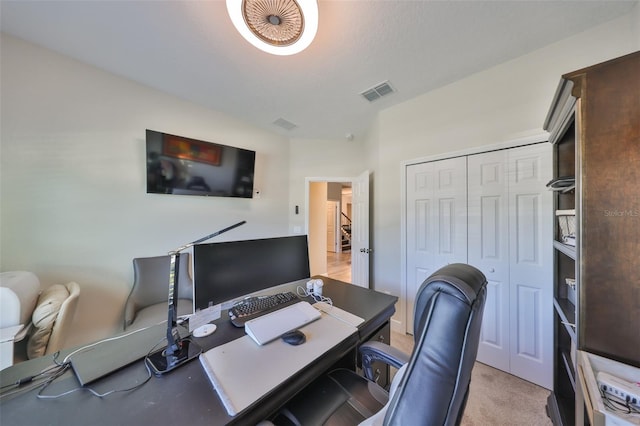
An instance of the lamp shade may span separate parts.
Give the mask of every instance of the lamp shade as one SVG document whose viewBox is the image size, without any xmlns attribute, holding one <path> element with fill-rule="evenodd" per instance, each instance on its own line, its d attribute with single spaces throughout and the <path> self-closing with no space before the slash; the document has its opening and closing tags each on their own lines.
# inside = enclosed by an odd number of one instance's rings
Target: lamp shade
<svg viewBox="0 0 640 426">
<path fill-rule="evenodd" d="M 268 53 L 276 55 L 290 55 L 300 52 L 310 45 L 314 38 L 318 27 L 318 6 L 316 0 L 226 0 L 227 10 L 234 25 L 241 35 L 254 46 Z"/>
</svg>

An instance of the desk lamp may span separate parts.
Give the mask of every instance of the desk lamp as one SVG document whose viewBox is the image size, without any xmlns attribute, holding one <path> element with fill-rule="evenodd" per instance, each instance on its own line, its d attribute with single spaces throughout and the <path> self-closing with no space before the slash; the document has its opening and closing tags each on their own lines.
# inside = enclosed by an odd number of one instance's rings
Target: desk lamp
<svg viewBox="0 0 640 426">
<path fill-rule="evenodd" d="M 169 252 L 170 260 L 167 331 L 166 334 L 167 346 L 163 349 L 157 351 L 149 355 L 145 360 L 156 375 L 162 375 L 197 357 L 202 351 L 198 345 L 188 340 L 183 340 L 180 336 L 176 326 L 177 322 L 178 276 L 179 276 L 180 252 L 197 244 L 205 241 L 242 225 L 247 221 L 240 222 L 177 248 Z"/>
</svg>

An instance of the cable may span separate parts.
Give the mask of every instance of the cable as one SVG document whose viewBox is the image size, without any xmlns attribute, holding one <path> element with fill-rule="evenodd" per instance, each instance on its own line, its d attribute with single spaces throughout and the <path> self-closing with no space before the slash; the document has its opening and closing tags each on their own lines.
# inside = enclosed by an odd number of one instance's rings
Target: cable
<svg viewBox="0 0 640 426">
<path fill-rule="evenodd" d="M 78 391 L 85 390 L 97 397 L 102 398 L 115 393 L 131 391 L 137 389 L 145 384 L 151 379 L 152 375 L 151 371 L 146 362 L 144 364 L 147 371 L 147 377 L 140 383 L 130 387 L 123 389 L 112 390 L 104 393 L 100 393 L 89 387 L 78 387 L 56 395 L 44 395 L 43 393 L 46 388 L 58 378 L 62 376 L 71 366 L 71 358 L 75 355 L 103 343 L 120 339 L 148 329 L 152 327 L 163 323 L 167 321 L 161 321 L 159 323 L 124 334 L 101 340 L 91 344 L 81 347 L 70 353 L 61 362 L 57 360 L 61 352 L 59 351 L 53 354 L 53 361 L 55 365 L 50 366 L 46 368 L 39 373 L 29 376 L 24 377 L 13 383 L 2 386 L 2 390 L 14 385 L 17 389 L 11 392 L 0 394 L 0 398 L 15 394 L 21 392 L 26 392 L 41 387 L 36 396 L 39 399 L 56 399 L 73 393 Z M 44 380 L 44 382 L 38 383 L 32 383 L 39 380 Z M 21 386 L 30 383 L 34 384 L 24 387 Z"/>
<path fill-rule="evenodd" d="M 297 288 L 297 292 L 298 296 L 303 297 L 309 297 L 313 298 L 316 302 L 320 303 L 324 303 L 328 305 L 328 307 L 332 307 L 333 303 L 331 299 L 327 297 L 320 295 L 316 295 L 313 291 L 309 291 L 303 287 L 302 286 L 298 286 Z"/>
<path fill-rule="evenodd" d="M 14 385 L 16 389 L 10 392 L 0 394 L 0 398 L 2 398 L 17 394 L 15 393 L 27 392 L 37 388 L 43 384 L 38 381 L 43 380 L 49 380 L 49 378 L 56 376 L 61 371 L 65 371 L 67 367 L 63 364 L 59 363 L 57 359 L 60 353 L 59 351 L 53 354 L 53 360 L 54 364 L 47 367 L 38 373 L 30 376 L 23 377 L 15 382 L 4 385 L 2 389 L 7 388 Z"/>
<path fill-rule="evenodd" d="M 38 399 L 57 399 L 69 395 L 78 391 L 82 391 L 84 390 L 89 392 L 96 397 L 103 398 L 112 394 L 131 391 L 135 390 L 141 387 L 151 379 L 152 375 L 151 371 L 146 362 L 144 364 L 147 371 L 147 377 L 141 382 L 133 386 L 127 388 L 112 390 L 104 393 L 100 393 L 89 387 L 78 387 L 56 395 L 43 395 L 44 390 L 54 381 L 63 374 L 70 367 L 70 363 L 64 366 L 66 367 L 46 381 L 36 395 Z"/>
<path fill-rule="evenodd" d="M 627 395 L 626 401 L 624 401 L 611 396 L 605 391 L 604 387 L 600 388 L 600 392 L 604 405 L 609 409 L 614 412 L 619 413 L 630 415 L 634 417 L 640 415 L 640 410 L 630 404 L 630 399 Z"/>
<path fill-rule="evenodd" d="M 121 389 L 110 390 L 104 393 L 100 393 L 92 388 L 87 386 L 77 387 L 68 391 L 55 395 L 44 395 L 43 393 L 46 388 L 69 369 L 71 365 L 70 357 L 81 351 L 101 343 L 114 340 L 131 335 L 139 331 L 147 329 L 148 327 L 142 329 L 136 330 L 130 333 L 112 338 L 106 339 L 91 345 L 88 345 L 73 352 L 66 357 L 64 363 L 58 365 L 63 368 L 56 372 L 45 382 L 41 386 L 41 388 L 36 395 L 38 399 L 57 399 L 69 395 L 78 391 L 87 391 L 96 397 L 103 398 L 112 394 L 126 392 L 135 390 L 146 384 L 153 376 L 151 371 L 146 362 L 143 362 L 148 376 L 141 382 L 133 386 Z"/>
<path fill-rule="evenodd" d="M 166 319 L 155 324 L 142 328 L 133 331 L 125 334 L 119 335 L 109 338 L 104 339 L 82 347 L 72 352 L 65 357 L 62 364 L 69 362 L 71 357 L 76 354 L 103 343 L 120 339 L 148 329 L 155 326 L 166 322 Z"/>
</svg>

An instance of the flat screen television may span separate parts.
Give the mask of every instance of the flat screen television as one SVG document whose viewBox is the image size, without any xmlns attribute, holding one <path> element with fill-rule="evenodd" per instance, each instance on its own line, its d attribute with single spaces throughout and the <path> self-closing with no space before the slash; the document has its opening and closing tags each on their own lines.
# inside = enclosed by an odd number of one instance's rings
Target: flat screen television
<svg viewBox="0 0 640 426">
<path fill-rule="evenodd" d="M 254 151 L 173 135 L 152 130 L 146 130 L 147 193 L 252 198 L 253 194 L 255 155 Z"/>
<path fill-rule="evenodd" d="M 194 245 L 193 253 L 194 311 L 233 300 L 264 289 L 278 285 L 310 278 L 310 273 L 307 235 L 292 236 Z"/>
</svg>

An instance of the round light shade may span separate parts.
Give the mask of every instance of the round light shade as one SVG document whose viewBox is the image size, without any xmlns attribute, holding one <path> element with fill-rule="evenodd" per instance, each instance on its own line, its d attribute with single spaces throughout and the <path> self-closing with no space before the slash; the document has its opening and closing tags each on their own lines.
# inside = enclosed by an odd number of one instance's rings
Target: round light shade
<svg viewBox="0 0 640 426">
<path fill-rule="evenodd" d="M 297 53 L 309 46 L 316 34 L 318 25 L 318 8 L 316 0 L 226 0 L 227 10 L 234 25 L 241 35 L 254 46 L 268 53 L 279 55 L 289 55 Z"/>
</svg>

